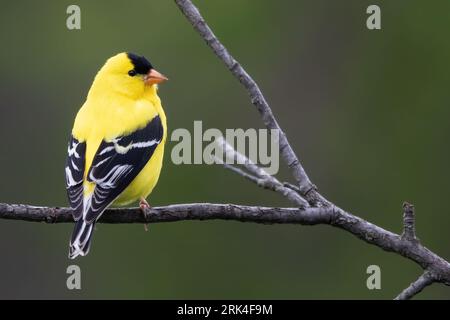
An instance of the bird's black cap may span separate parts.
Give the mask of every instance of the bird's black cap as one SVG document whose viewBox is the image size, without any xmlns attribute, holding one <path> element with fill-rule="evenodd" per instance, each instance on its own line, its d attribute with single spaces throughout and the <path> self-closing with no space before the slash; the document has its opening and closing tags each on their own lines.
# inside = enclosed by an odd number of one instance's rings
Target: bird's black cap
<svg viewBox="0 0 450 320">
<path fill-rule="evenodd" d="M 133 53 L 127 53 L 127 55 L 134 67 L 134 70 L 139 74 L 147 74 L 153 67 L 151 63 L 143 56 L 139 56 Z"/>
</svg>

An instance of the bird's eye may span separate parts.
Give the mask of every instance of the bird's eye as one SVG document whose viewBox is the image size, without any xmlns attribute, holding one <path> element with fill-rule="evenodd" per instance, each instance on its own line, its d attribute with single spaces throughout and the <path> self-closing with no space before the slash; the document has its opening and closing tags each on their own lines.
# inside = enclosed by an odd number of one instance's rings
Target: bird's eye
<svg viewBox="0 0 450 320">
<path fill-rule="evenodd" d="M 130 70 L 128 73 L 129 76 L 133 77 L 138 73 L 134 70 Z"/>
</svg>

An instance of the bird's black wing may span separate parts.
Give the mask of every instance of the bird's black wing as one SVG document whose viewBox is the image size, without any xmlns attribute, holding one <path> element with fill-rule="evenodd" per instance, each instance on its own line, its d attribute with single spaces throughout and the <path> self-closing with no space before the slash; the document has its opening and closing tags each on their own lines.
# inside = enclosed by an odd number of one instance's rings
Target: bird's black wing
<svg viewBox="0 0 450 320">
<path fill-rule="evenodd" d="M 91 197 L 85 200 L 85 212 L 84 220 L 88 223 L 92 222 L 98 219 L 103 212 L 127 187 L 145 166 L 162 140 L 164 131 L 160 117 L 156 115 L 145 127 L 127 135 L 117 137 L 109 141 L 102 141 L 97 151 L 87 176 L 87 181 L 95 183 L 95 188 Z"/>
<path fill-rule="evenodd" d="M 86 142 L 80 142 L 71 135 L 68 146 L 68 154 L 65 167 L 66 187 L 70 205 L 73 211 L 73 216 L 75 221 L 79 220 L 83 213 L 83 178 L 85 167 L 85 160 Z"/>
</svg>

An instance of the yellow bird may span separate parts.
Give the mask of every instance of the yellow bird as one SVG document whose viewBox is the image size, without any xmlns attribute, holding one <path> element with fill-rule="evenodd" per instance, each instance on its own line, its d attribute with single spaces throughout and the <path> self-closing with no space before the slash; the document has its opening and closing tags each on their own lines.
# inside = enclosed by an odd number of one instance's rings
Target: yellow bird
<svg viewBox="0 0 450 320">
<path fill-rule="evenodd" d="M 97 74 L 89 91 L 86 101 L 77 114 L 68 146 L 68 155 L 65 168 L 67 193 L 76 223 L 70 242 L 69 258 L 73 259 L 80 255 L 84 256 L 88 253 L 95 222 L 110 205 L 125 205 L 139 200 L 141 208 L 149 206 L 145 199 L 150 194 L 157 183 L 162 166 L 165 140 L 167 135 L 166 117 L 157 93 L 158 84 L 168 79 L 154 69 L 152 65 L 145 57 L 130 53 L 121 53 L 109 59 Z"/>
</svg>

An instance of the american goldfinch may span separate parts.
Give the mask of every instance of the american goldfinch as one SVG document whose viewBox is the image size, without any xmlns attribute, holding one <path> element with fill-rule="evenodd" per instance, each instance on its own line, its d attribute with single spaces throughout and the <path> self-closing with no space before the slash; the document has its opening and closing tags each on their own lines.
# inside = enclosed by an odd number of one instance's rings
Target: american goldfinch
<svg viewBox="0 0 450 320">
<path fill-rule="evenodd" d="M 165 140 L 167 135 L 166 117 L 157 93 L 158 84 L 168 79 L 154 69 L 152 65 L 145 57 L 130 53 L 121 53 L 109 59 L 97 74 L 89 91 L 86 101 L 77 114 L 68 146 L 68 155 L 65 167 L 67 193 L 76 223 L 70 242 L 69 258 L 73 259 L 80 255 L 84 256 L 88 253 L 95 223 L 109 205 L 126 205 L 139 200 L 141 208 L 149 206 L 145 199 L 150 194 L 157 183 L 162 166 Z"/>
</svg>

